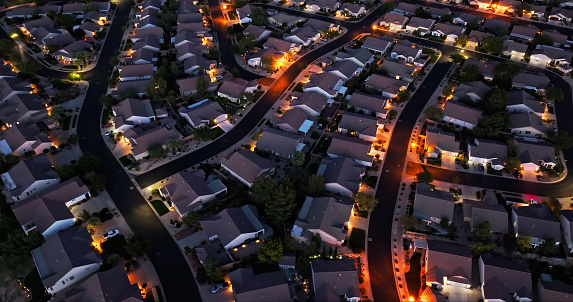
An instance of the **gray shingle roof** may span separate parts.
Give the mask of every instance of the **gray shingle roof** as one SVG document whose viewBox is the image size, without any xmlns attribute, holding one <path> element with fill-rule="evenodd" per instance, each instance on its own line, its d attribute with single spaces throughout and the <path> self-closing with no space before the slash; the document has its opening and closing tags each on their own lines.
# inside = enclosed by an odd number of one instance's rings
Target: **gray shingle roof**
<svg viewBox="0 0 573 302">
<path fill-rule="evenodd" d="M 358 192 L 362 176 L 365 172 L 365 167 L 357 164 L 351 159 L 344 157 L 338 158 L 323 158 L 318 170 L 317 175 L 324 177 L 324 184 L 337 184 L 348 190 L 354 194 Z"/>
<path fill-rule="evenodd" d="M 367 162 L 371 162 L 373 157 L 367 154 L 371 151 L 370 150 L 372 143 L 367 141 L 356 138 L 350 137 L 341 134 L 333 135 L 331 144 L 327 152 L 334 155 L 348 157 L 353 159 L 362 161 Z"/>
<path fill-rule="evenodd" d="M 120 265 L 106 271 L 100 271 L 81 282 L 79 285 L 64 293 L 65 297 L 65 302 L 81 302 L 90 301 L 113 302 L 129 302 L 144 301 L 137 284 L 131 284 L 124 269 Z"/>
<path fill-rule="evenodd" d="M 295 222 L 295 225 L 305 231 L 311 231 L 313 234 L 319 230 L 326 234 L 330 235 L 338 241 L 344 240 L 346 236 L 346 231 L 343 230 L 345 224 L 350 218 L 351 213 L 354 201 L 348 198 L 336 199 L 332 197 L 316 197 L 318 198 L 307 197 L 299 213 Z"/>
<path fill-rule="evenodd" d="M 330 260 L 316 259 L 312 261 L 311 266 L 313 283 L 316 301 L 332 301 L 333 297 L 338 302 L 342 295 L 349 298 L 357 297 L 361 297 L 358 281 L 357 270 L 355 264 L 354 259 L 350 258 L 345 258 L 338 260 Z"/>
<path fill-rule="evenodd" d="M 233 293 L 235 301 L 240 302 L 255 302 L 278 301 L 291 301 L 292 299 L 286 278 L 283 272 L 279 271 L 254 275 L 252 268 L 240 268 L 229 273 L 230 280 L 233 286 Z"/>
<path fill-rule="evenodd" d="M 205 232 L 209 237 L 217 235 L 221 242 L 224 246 L 230 243 L 240 235 L 243 234 L 257 232 L 263 230 L 263 226 L 258 219 L 254 206 L 250 205 L 246 205 L 239 208 L 228 208 L 213 216 L 207 217 L 200 222 Z"/>
</svg>

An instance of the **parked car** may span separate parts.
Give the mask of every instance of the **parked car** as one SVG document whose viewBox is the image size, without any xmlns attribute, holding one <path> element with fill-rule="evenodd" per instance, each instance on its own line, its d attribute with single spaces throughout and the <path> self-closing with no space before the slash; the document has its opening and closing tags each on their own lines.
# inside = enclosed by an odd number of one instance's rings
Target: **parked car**
<svg viewBox="0 0 573 302">
<path fill-rule="evenodd" d="M 224 290 L 228 288 L 229 287 L 229 283 L 227 282 L 223 282 L 225 283 L 222 283 L 215 285 L 211 288 L 211 291 L 213 294 Z"/>
<path fill-rule="evenodd" d="M 102 128 L 108 128 L 113 126 L 113 123 L 105 123 L 107 124 L 102 124 Z"/>
<path fill-rule="evenodd" d="M 106 232 L 108 233 L 103 234 L 104 239 L 108 239 L 113 237 L 119 234 L 119 230 L 117 229 L 114 230 Z"/>
</svg>

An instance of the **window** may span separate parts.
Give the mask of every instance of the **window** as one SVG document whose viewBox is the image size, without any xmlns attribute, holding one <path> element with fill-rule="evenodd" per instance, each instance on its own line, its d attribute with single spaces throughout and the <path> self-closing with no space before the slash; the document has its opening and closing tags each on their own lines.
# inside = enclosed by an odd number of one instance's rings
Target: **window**
<svg viewBox="0 0 573 302">
<path fill-rule="evenodd" d="M 525 134 L 531 134 L 531 131 L 525 131 Z"/>
</svg>

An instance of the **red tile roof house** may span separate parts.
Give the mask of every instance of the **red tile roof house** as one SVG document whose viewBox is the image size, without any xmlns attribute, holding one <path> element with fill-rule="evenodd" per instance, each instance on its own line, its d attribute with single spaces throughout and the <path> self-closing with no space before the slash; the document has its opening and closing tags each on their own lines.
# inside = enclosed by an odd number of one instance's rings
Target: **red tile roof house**
<svg viewBox="0 0 573 302">
<path fill-rule="evenodd" d="M 49 294 L 55 295 L 62 290 L 95 273 L 99 270 L 103 262 L 101 255 L 92 246 L 93 241 L 86 228 L 82 227 L 75 227 L 57 233 L 48 239 L 38 248 L 31 251 L 32 256 L 42 282 Z"/>
<path fill-rule="evenodd" d="M 230 282 L 232 283 L 233 291 L 233 301 L 239 302 L 288 301 L 293 301 L 297 296 L 293 297 L 294 291 L 291 291 L 285 275 L 282 271 L 262 273 L 255 275 L 252 268 L 240 268 L 229 273 Z"/>
<path fill-rule="evenodd" d="M 372 117 L 349 112 L 345 112 L 343 115 L 341 120 L 338 125 L 338 131 L 347 135 L 350 131 L 350 135 L 356 136 L 361 139 L 373 142 L 376 141 L 376 136 L 379 128 L 383 128 L 383 123 L 384 121 L 377 118 Z"/>
<path fill-rule="evenodd" d="M 155 120 L 155 115 L 149 99 L 141 99 L 127 98 L 111 108 L 114 116 L 115 131 L 120 132 L 124 132 L 129 129 L 134 127 L 136 125 L 147 124 Z"/>
<path fill-rule="evenodd" d="M 256 146 L 256 150 L 259 151 L 267 152 L 273 155 L 281 158 L 285 160 L 290 160 L 293 156 L 295 151 L 301 151 L 305 145 L 303 142 L 303 136 L 285 132 L 277 129 L 269 128 L 264 130 L 263 134 L 257 141 Z"/>
<path fill-rule="evenodd" d="M 228 116 L 225 110 L 221 106 L 218 102 L 206 99 L 188 106 L 183 106 L 179 108 L 178 112 L 180 116 L 184 117 L 191 126 L 195 128 L 203 127 L 207 127 L 212 128 L 218 127 L 219 123 L 227 121 Z"/>
<path fill-rule="evenodd" d="M 427 240 L 428 245 L 425 262 L 427 266 L 426 283 L 431 286 L 435 284 L 440 289 L 447 286 L 470 288 L 472 285 L 472 256 L 470 250 L 465 246 L 431 240 Z"/>
<path fill-rule="evenodd" d="M 28 152 L 33 152 L 36 154 L 41 154 L 45 149 L 49 149 L 52 145 L 52 141 L 46 133 L 40 132 L 40 130 L 36 124 L 32 124 L 25 126 L 21 124 L 18 124 L 0 132 L 0 153 L 5 154 L 12 154 L 19 157 L 24 155 Z"/>
<path fill-rule="evenodd" d="M 258 177 L 265 177 L 273 174 L 275 170 L 274 164 L 249 150 L 242 149 L 235 152 L 230 156 L 221 159 L 220 163 L 222 168 L 242 183 L 249 187 L 251 187 L 254 181 Z"/>
<path fill-rule="evenodd" d="M 105 271 L 98 272 L 84 280 L 72 289 L 64 293 L 65 302 L 77 302 L 86 301 L 91 298 L 96 301 L 109 302 L 142 302 L 144 301 L 137 283 L 131 284 L 124 268 L 117 266 L 115 268 Z"/>
<path fill-rule="evenodd" d="M 516 236 L 527 236 L 531 238 L 530 244 L 534 247 L 536 247 L 544 243 L 551 238 L 555 239 L 556 245 L 560 244 L 561 238 L 560 222 L 553 216 L 550 208 L 544 204 L 530 204 L 532 205 L 520 207 L 513 209 L 511 213 L 513 229 Z"/>
<path fill-rule="evenodd" d="M 291 92 L 291 98 L 290 107 L 299 109 L 303 111 L 310 116 L 314 116 L 315 117 L 319 116 L 322 111 L 328 104 L 327 98 L 324 96 L 314 91 L 306 92 L 295 92 Z"/>
<path fill-rule="evenodd" d="M 346 237 L 348 222 L 352 214 L 352 209 L 355 203 L 352 199 L 345 197 L 340 198 L 328 197 L 309 197 L 307 196 L 294 224 L 291 231 L 291 235 L 299 242 L 308 244 L 311 241 L 314 234 L 319 234 L 322 241 L 332 245 L 341 246 Z"/>
<path fill-rule="evenodd" d="M 53 168 L 51 163 L 45 154 L 39 154 L 28 159 L 24 159 L 18 163 L 7 172 L 1 175 L 0 176 L 4 184 L 8 199 L 12 198 L 12 201 L 17 202 L 35 194 L 37 194 L 46 189 L 59 183 L 59 177 Z"/>
<path fill-rule="evenodd" d="M 27 198 L 11 206 L 13 213 L 27 235 L 32 231 L 39 232 L 46 239 L 58 232 L 74 225 L 76 220 L 68 208 L 75 204 L 89 198 L 90 194 L 88 187 L 77 177 L 68 180 L 46 190 L 37 195 Z"/>
<path fill-rule="evenodd" d="M 311 261 L 311 266 L 313 289 L 316 301 L 345 301 L 354 302 L 361 301 L 361 294 L 358 277 L 358 268 L 357 270 L 354 258 L 345 258 L 338 260 L 331 260 L 315 259 Z"/>
<path fill-rule="evenodd" d="M 399 80 L 392 78 L 386 77 L 376 74 L 372 74 L 367 78 L 365 82 L 365 86 L 376 90 L 382 92 L 382 96 L 390 98 L 395 98 L 398 94 L 400 92 L 404 90 L 408 87 L 409 83 L 405 81 Z"/>
<path fill-rule="evenodd" d="M 387 103 L 387 99 L 382 98 L 378 96 L 366 94 L 359 92 L 354 92 L 353 94 L 347 97 L 349 99 L 348 104 L 349 108 L 353 108 L 355 112 L 360 113 L 367 115 L 374 115 L 380 118 L 385 119 L 388 111 L 385 107 Z"/>
<path fill-rule="evenodd" d="M 161 195 L 171 202 L 176 212 L 182 217 L 192 211 L 197 211 L 203 208 L 205 204 L 215 200 L 217 195 L 226 193 L 227 189 L 219 180 L 215 180 L 207 182 L 205 172 L 200 169 L 188 172 L 180 172 L 172 176 L 159 191 Z"/>
<path fill-rule="evenodd" d="M 314 123 L 313 121 L 308 119 L 309 117 L 305 112 L 296 108 L 288 110 L 280 117 L 272 116 L 271 120 L 274 126 L 283 131 L 291 133 L 298 134 L 306 135 Z"/>
<path fill-rule="evenodd" d="M 414 204 L 413 215 L 421 219 L 428 224 L 433 223 L 439 224 L 443 218 L 447 218 L 451 224 L 453 218 L 455 201 L 453 195 L 449 192 L 433 189 L 426 183 L 417 183 Z"/>
<path fill-rule="evenodd" d="M 455 101 L 448 101 L 443 109 L 443 121 L 456 125 L 470 129 L 473 129 L 478 123 L 481 118 L 483 111 L 467 106 Z"/>
<path fill-rule="evenodd" d="M 347 157 L 353 159 L 357 163 L 361 165 L 370 167 L 372 164 L 373 156 L 369 155 L 372 144 L 372 142 L 362 140 L 358 138 L 351 137 L 341 134 L 333 135 L 331 143 L 327 153 L 330 158 Z"/>
<path fill-rule="evenodd" d="M 258 215 L 255 207 L 251 205 L 246 205 L 239 208 L 227 208 L 215 215 L 204 218 L 200 223 L 205 233 L 211 241 L 219 239 L 224 248 L 228 250 L 241 245 L 246 241 L 250 239 L 254 239 L 265 233 L 265 229 L 258 219 Z"/>
<path fill-rule="evenodd" d="M 318 169 L 317 174 L 319 176 L 324 176 L 325 190 L 333 194 L 350 197 L 357 193 L 361 185 L 361 180 L 365 173 L 365 167 L 356 163 L 356 162 L 349 158 L 343 157 L 337 158 L 323 158 Z"/>
<path fill-rule="evenodd" d="M 526 263 L 519 259 L 512 259 L 495 256 L 488 254 L 482 254 L 478 260 L 478 264 L 483 300 L 492 301 L 514 301 L 514 299 L 518 301 L 533 301 L 532 286 L 532 281 L 531 274 Z"/>
<path fill-rule="evenodd" d="M 179 139 L 181 136 L 174 127 L 174 121 L 168 118 L 156 122 L 128 129 L 123 136 L 129 140 L 131 147 L 131 154 L 134 156 L 135 160 L 140 160 L 148 155 L 148 148 L 155 145 L 163 145 L 167 140 L 174 139 Z"/>
</svg>

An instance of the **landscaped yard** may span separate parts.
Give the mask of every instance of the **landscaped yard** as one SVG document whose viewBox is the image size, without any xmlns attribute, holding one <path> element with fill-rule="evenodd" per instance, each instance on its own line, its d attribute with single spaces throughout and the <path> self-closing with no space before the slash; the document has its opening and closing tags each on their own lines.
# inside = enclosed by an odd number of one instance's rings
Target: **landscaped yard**
<svg viewBox="0 0 573 302">
<path fill-rule="evenodd" d="M 353 228 L 349 239 L 349 246 L 353 251 L 356 250 L 362 250 L 362 252 L 365 248 L 365 231 L 361 229 L 357 228 Z"/>
<path fill-rule="evenodd" d="M 120 156 L 119 160 L 124 167 L 128 166 L 134 162 L 129 158 L 129 155 L 125 155 L 121 157 Z"/>
<path fill-rule="evenodd" d="M 109 122 L 110 120 L 110 110 L 106 108 L 106 109 L 103 110 L 103 113 L 101 117 L 101 123 L 104 124 Z"/>
<path fill-rule="evenodd" d="M 163 201 L 159 200 L 152 200 L 151 203 L 157 212 L 159 216 L 162 216 L 168 213 L 169 211 L 169 210 Z"/>
<path fill-rule="evenodd" d="M 125 247 L 127 243 L 126 238 L 121 234 L 111 238 L 106 241 L 101 243 L 101 247 L 102 249 L 108 256 L 112 254 L 117 254 L 123 257 L 127 255 L 127 251 L 126 251 Z"/>
</svg>

